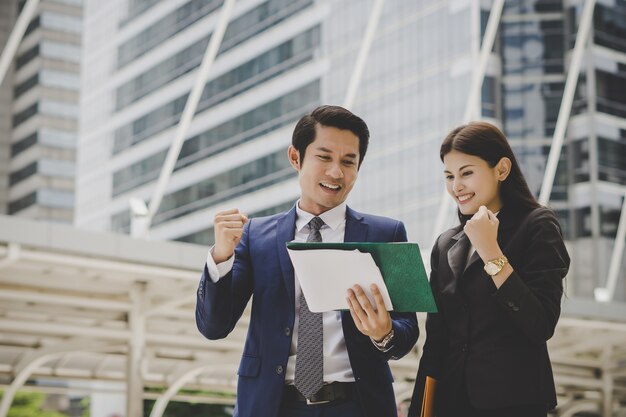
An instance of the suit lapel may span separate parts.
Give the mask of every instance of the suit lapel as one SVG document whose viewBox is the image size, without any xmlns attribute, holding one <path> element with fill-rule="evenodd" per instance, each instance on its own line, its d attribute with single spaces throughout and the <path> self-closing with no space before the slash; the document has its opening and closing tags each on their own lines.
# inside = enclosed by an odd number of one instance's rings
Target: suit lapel
<svg viewBox="0 0 626 417">
<path fill-rule="evenodd" d="M 294 204 L 294 207 L 277 220 L 276 242 L 284 283 L 292 306 L 295 306 L 295 295 L 294 270 L 286 247 L 286 243 L 292 241 L 295 236 L 296 209 Z"/>
<path fill-rule="evenodd" d="M 465 266 L 463 270 L 463 273 L 471 266 L 475 263 L 481 259 L 478 253 L 474 250 L 471 256 Z M 468 252 L 469 250 L 469 245 L 468 247 Z"/>
<path fill-rule="evenodd" d="M 464 271 L 464 268 L 466 264 L 468 252 L 471 245 L 469 239 L 462 229 L 451 238 L 456 241 L 449 249 L 447 255 L 448 263 L 454 275 L 454 282 L 458 281 Z"/>
<path fill-rule="evenodd" d="M 346 225 L 345 229 L 344 242 L 366 242 L 367 240 L 368 225 L 362 215 L 358 213 L 347 207 L 346 210 Z"/>
</svg>

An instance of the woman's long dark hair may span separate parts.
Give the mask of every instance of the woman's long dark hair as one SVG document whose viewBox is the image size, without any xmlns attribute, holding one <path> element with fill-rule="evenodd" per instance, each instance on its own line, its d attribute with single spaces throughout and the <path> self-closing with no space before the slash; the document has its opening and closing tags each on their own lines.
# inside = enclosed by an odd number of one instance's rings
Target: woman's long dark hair
<svg viewBox="0 0 626 417">
<path fill-rule="evenodd" d="M 460 126 L 452 130 L 443 141 L 440 150 L 440 157 L 443 163 L 445 155 L 452 151 L 456 151 L 481 158 L 493 169 L 503 156 L 509 158 L 512 164 L 510 174 L 501 184 L 500 191 L 500 197 L 506 210 L 512 210 L 518 212 L 526 212 L 541 206 L 531 192 L 506 137 L 496 126 L 486 122 L 479 121 Z M 471 216 L 463 216 L 459 209 L 458 213 L 460 221 L 463 225 Z"/>
</svg>

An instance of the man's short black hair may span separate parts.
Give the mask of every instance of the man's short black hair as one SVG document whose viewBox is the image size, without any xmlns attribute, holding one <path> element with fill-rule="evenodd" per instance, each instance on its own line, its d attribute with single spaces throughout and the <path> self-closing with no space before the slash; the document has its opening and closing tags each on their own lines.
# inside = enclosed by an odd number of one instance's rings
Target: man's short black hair
<svg viewBox="0 0 626 417">
<path fill-rule="evenodd" d="M 302 164 L 305 154 L 306 148 L 315 140 L 317 124 L 328 127 L 333 127 L 344 130 L 348 130 L 355 134 L 359 140 L 359 161 L 358 166 L 359 168 L 366 154 L 369 141 L 369 130 L 366 124 L 362 119 L 343 107 L 327 105 L 323 105 L 316 108 L 309 114 L 302 117 L 298 122 L 294 130 L 292 137 L 292 146 L 299 152 L 300 162 Z"/>
</svg>

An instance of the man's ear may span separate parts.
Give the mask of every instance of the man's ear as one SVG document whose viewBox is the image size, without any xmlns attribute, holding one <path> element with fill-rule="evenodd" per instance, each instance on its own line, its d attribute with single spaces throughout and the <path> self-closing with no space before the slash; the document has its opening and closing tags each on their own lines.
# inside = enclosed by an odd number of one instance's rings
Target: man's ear
<svg viewBox="0 0 626 417">
<path fill-rule="evenodd" d="M 507 157 L 502 157 L 496 166 L 496 171 L 498 176 L 498 180 L 502 182 L 503 181 L 509 176 L 511 170 L 512 164 L 511 160 Z"/>
<path fill-rule="evenodd" d="M 290 164 L 298 171 L 300 171 L 301 166 L 300 161 L 300 156 L 299 152 L 296 148 L 291 145 L 290 145 L 288 149 L 288 156 Z"/>
</svg>

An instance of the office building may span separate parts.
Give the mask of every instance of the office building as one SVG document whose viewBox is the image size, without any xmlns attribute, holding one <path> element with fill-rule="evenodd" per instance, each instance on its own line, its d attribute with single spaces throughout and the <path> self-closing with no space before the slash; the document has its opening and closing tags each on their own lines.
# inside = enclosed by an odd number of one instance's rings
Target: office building
<svg viewBox="0 0 626 417">
<path fill-rule="evenodd" d="M 3 174 L 6 192 L 6 213 L 29 218 L 50 220 L 55 222 L 72 223 L 74 210 L 75 153 L 78 124 L 80 73 L 80 47 L 82 31 L 82 0 L 42 0 L 28 26 L 14 58 L 12 68 L 2 85 L 2 110 L 0 115 L 2 126 L 2 143 L 8 163 L 3 165 Z M 1 3 L 8 13 L 2 17 L 13 16 L 10 24 L 6 24 L 4 28 L 12 29 L 18 13 L 24 5 L 24 1 Z M 7 111 L 10 115 L 10 122 L 7 126 Z"/>
</svg>

